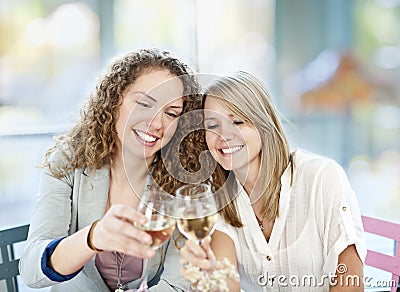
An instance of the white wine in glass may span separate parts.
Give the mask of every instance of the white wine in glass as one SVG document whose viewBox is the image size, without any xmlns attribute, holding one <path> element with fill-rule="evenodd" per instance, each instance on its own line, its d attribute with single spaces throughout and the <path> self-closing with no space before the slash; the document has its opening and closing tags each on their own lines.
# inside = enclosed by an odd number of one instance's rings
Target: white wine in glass
<svg viewBox="0 0 400 292">
<path fill-rule="evenodd" d="M 152 238 L 151 247 L 155 250 L 159 248 L 162 244 L 170 238 L 175 228 L 175 221 L 174 217 L 175 211 L 175 198 L 171 195 L 165 192 L 159 191 L 148 191 L 143 194 L 139 202 L 138 211 L 144 215 L 147 219 L 147 222 L 143 224 L 135 224 L 136 227 L 147 232 Z M 146 271 L 140 286 L 136 291 L 141 292 L 149 291 L 147 283 L 148 273 L 148 259 L 144 259 L 143 267 Z"/>
<path fill-rule="evenodd" d="M 165 215 L 157 214 L 153 214 L 150 219 L 146 223 L 141 225 L 137 225 L 138 228 L 145 231 L 152 237 L 152 241 L 151 246 L 154 250 L 158 249 L 172 234 L 175 228 L 175 221 L 172 217 Z"/>
<path fill-rule="evenodd" d="M 217 209 L 213 193 L 211 191 L 211 187 L 206 184 L 191 184 L 180 187 L 176 192 L 176 199 L 177 225 L 180 232 L 187 238 L 196 240 L 200 244 L 205 237 L 212 234 L 217 218 Z"/>
</svg>

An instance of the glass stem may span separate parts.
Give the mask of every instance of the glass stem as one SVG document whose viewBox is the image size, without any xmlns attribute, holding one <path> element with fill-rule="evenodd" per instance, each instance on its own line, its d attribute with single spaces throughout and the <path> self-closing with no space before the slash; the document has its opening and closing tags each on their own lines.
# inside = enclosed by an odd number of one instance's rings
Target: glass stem
<svg viewBox="0 0 400 292">
<path fill-rule="evenodd" d="M 143 268 L 145 272 L 145 273 L 143 277 L 140 287 L 135 291 L 139 292 L 144 292 L 149 291 L 148 288 L 147 279 L 148 281 L 148 259 L 144 259 L 143 262 Z"/>
</svg>

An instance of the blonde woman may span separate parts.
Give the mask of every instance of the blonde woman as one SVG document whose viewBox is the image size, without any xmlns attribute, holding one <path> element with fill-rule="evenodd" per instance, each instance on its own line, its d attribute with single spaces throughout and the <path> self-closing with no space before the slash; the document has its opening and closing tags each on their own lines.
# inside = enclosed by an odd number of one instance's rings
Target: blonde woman
<svg viewBox="0 0 400 292">
<path fill-rule="evenodd" d="M 122 56 L 115 60 L 101 78 L 83 111 L 80 119 L 68 133 L 59 137 L 54 145 L 46 154 L 41 177 L 39 199 L 33 214 L 27 243 L 20 262 L 21 277 L 28 286 L 36 288 L 52 286 L 51 291 L 105 291 L 138 288 L 144 271 L 142 258 L 151 258 L 149 265 L 149 284 L 151 291 L 186 291 L 189 285 L 179 274 L 178 252 L 175 247 L 173 239 L 155 252 L 149 246 L 152 237 L 134 226 L 134 222 L 143 222 L 144 217 L 135 210 L 141 195 L 152 180 L 167 192 L 173 193 L 181 182 L 171 177 L 166 169 L 165 162 L 160 152 L 162 148 L 167 158 L 170 150 L 176 147 L 175 130 L 186 127 L 181 115 L 201 106 L 201 100 L 197 94 L 197 84 L 189 67 L 170 53 L 154 49 L 141 49 Z M 197 163 L 185 155 L 181 160 L 182 165 L 190 171 Z M 195 149 L 196 135 L 182 141 L 184 147 Z"/>
<path fill-rule="evenodd" d="M 361 217 L 355 195 L 342 168 L 333 160 L 299 149 L 291 152 L 276 111 L 264 86 L 253 76 L 245 72 L 238 73 L 218 78 L 206 88 L 204 96 L 204 124 L 208 149 L 221 168 L 221 175 L 213 177 L 214 187 L 235 192 L 236 199 L 222 210 L 210 244 L 206 241 L 201 248 L 191 240 L 182 248 L 181 273 L 190 279 L 186 269 L 190 263 L 204 270 L 215 268 L 215 259 L 229 258 L 239 272 L 240 282 L 229 280 L 229 291 L 326 291 L 363 291 L 363 263 L 366 252 Z M 234 175 L 236 189 L 223 184 L 229 173 Z"/>
</svg>

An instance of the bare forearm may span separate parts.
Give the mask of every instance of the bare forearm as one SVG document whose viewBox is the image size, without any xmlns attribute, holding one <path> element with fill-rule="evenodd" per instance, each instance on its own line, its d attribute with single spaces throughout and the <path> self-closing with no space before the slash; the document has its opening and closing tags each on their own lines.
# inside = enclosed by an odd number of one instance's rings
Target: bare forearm
<svg viewBox="0 0 400 292">
<path fill-rule="evenodd" d="M 360 292 L 364 291 L 363 274 L 363 264 L 358 255 L 356 250 L 355 245 L 349 245 L 339 256 L 338 263 L 338 267 L 341 266 L 341 269 L 338 268 L 336 275 L 337 285 L 330 288 L 329 292 L 340 292 L 345 291 Z"/>
<path fill-rule="evenodd" d="M 134 209 L 123 205 L 113 205 L 101 220 L 80 230 L 74 234 L 62 240 L 55 249 L 50 259 L 50 266 L 61 275 L 70 275 L 82 268 L 93 256 L 96 249 L 100 250 L 115 251 L 122 252 L 131 256 L 142 258 L 149 258 L 153 257 L 155 252 L 150 246 L 151 236 L 144 231 L 139 229 L 134 226 L 133 222 L 144 222 L 146 219 Z M 87 243 L 88 232 L 92 226 L 91 240 L 90 241 L 94 250 L 90 249 Z"/>
<path fill-rule="evenodd" d="M 74 273 L 84 266 L 91 258 L 96 253 L 88 247 L 86 242 L 87 234 L 89 230 L 90 226 L 89 226 L 79 231 L 72 235 L 62 240 L 57 246 L 50 258 L 49 265 L 57 272 L 62 275 L 69 275 Z"/>
<path fill-rule="evenodd" d="M 237 271 L 237 264 L 236 251 L 233 242 L 229 236 L 221 232 L 217 231 L 213 234 L 212 239 L 211 246 L 215 253 L 217 260 L 222 261 L 225 257 L 231 263 Z M 229 291 L 240 291 L 240 282 L 233 279 L 226 279 Z"/>
</svg>

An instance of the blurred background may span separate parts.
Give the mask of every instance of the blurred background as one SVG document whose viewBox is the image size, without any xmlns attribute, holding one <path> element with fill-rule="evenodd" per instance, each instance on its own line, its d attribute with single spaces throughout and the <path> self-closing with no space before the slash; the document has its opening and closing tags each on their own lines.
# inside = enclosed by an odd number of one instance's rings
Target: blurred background
<svg viewBox="0 0 400 292">
<path fill-rule="evenodd" d="M 29 223 L 38 188 L 40 170 L 36 167 L 42 160 L 44 152 L 52 143 L 52 137 L 68 129 L 78 116 L 80 108 L 93 88 L 97 78 L 112 57 L 139 47 L 158 47 L 171 50 L 184 59 L 200 72 L 216 74 L 241 69 L 253 73 L 267 85 L 279 110 L 285 118 L 284 125 L 293 149 L 300 147 L 333 158 L 343 166 L 357 195 L 362 214 L 394 222 L 400 222 L 400 0 L 162 0 L 98 0 L 76 1 L 50 0 L 0 0 L 0 228 Z M 367 236 L 367 243 L 393 253 L 393 243 Z M 391 279 L 385 274 L 368 267 L 366 273 L 380 280 Z"/>
</svg>

